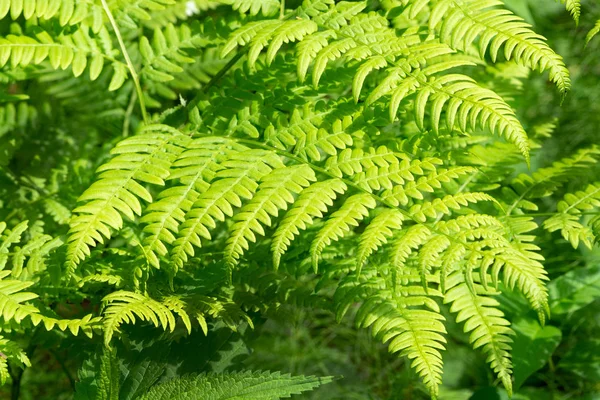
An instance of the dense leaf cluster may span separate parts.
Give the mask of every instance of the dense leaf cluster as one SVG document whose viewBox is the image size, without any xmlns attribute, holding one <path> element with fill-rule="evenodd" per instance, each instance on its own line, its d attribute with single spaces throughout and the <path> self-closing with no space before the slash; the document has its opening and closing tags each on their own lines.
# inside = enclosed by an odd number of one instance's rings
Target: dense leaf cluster
<svg viewBox="0 0 600 400">
<path fill-rule="evenodd" d="M 554 125 L 523 126 L 516 101 L 529 70 L 545 71 L 562 99 L 571 89 L 571 78 L 562 58 L 533 27 L 496 0 L 277 1 L 133 0 L 2 0 L 0 10 L 0 236 L 0 379 L 18 381 L 17 367 L 30 365 L 28 351 L 18 344 L 30 334 L 65 340 L 84 332 L 91 340 L 76 343 L 95 355 L 81 369 L 77 391 L 82 398 L 278 398 L 314 388 L 331 378 L 293 377 L 281 374 L 198 369 L 174 382 L 165 380 L 176 373 L 157 361 L 147 365 L 117 361 L 115 350 L 122 343 L 169 343 L 198 331 L 210 336 L 215 327 L 242 330 L 288 306 L 326 310 L 340 320 L 347 314 L 400 357 L 407 357 L 432 398 L 439 396 L 449 320 L 462 326 L 471 347 L 480 350 L 509 394 L 513 386 L 512 339 L 515 334 L 497 296 L 502 293 L 521 293 L 543 326 L 552 308 L 543 254 L 549 233 L 558 231 L 574 248 L 591 247 L 600 239 L 600 218 L 592 215 L 600 206 L 600 183 L 578 179 L 597 163 L 600 149 L 592 145 L 539 167 L 535 157 Z M 141 377 L 135 386 L 117 370 L 124 363 Z M 579 1 L 562 1 L 577 22 L 580 16 Z M 101 336 L 102 354 L 91 348 Z M 547 211 L 547 199 L 558 199 L 554 208 Z M 134 339 L 147 324 L 141 342 Z"/>
</svg>

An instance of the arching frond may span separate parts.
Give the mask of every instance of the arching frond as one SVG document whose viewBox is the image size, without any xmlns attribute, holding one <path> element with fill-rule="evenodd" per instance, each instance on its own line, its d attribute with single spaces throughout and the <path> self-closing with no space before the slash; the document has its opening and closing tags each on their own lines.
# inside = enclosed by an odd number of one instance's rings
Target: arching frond
<svg viewBox="0 0 600 400">
<path fill-rule="evenodd" d="M 581 223 L 581 213 L 600 207 L 600 183 L 595 183 L 587 186 L 585 190 L 574 192 L 576 193 L 567 193 L 562 200 L 557 203 L 557 213 L 544 221 L 544 228 L 551 232 L 560 230 L 563 237 L 571 243 L 574 248 L 577 248 L 580 242 L 587 246 L 588 248 L 592 248 L 593 243 L 598 240 L 595 236 L 592 228 Z"/>
<path fill-rule="evenodd" d="M 533 69 L 548 70 L 550 79 L 555 83 L 563 95 L 569 90 L 571 85 L 568 71 L 561 57 L 554 52 L 546 43 L 544 38 L 533 31 L 530 25 L 508 10 L 495 7 L 504 5 L 500 0 L 442 0 L 437 2 L 432 6 L 429 27 L 439 29 L 441 40 L 454 48 L 466 50 L 476 39 L 482 59 L 487 52 L 495 62 L 499 51 L 503 45 L 505 59 L 513 59 L 518 62 Z M 572 4 L 570 10 L 575 10 Z"/>
<path fill-rule="evenodd" d="M 512 366 L 510 351 L 511 336 L 513 332 L 510 328 L 510 323 L 504 318 L 504 314 L 498 309 L 499 303 L 481 286 L 476 283 L 474 293 L 463 280 L 462 273 L 456 272 L 447 279 L 448 290 L 444 297 L 444 303 L 451 303 L 451 312 L 456 313 L 456 321 L 464 324 L 464 331 L 470 334 L 469 340 L 475 349 L 481 347 L 487 356 L 487 360 L 502 382 L 508 392 L 512 394 L 512 384 L 511 380 Z"/>
<path fill-rule="evenodd" d="M 19 66 L 36 65 L 48 60 L 53 69 L 64 69 L 71 67 L 74 76 L 78 77 L 88 68 L 91 81 L 97 79 L 102 71 L 106 61 L 110 62 L 114 70 L 113 76 L 109 86 L 109 90 L 115 90 L 121 87 L 127 77 L 127 69 L 125 64 L 115 59 L 118 50 L 113 49 L 107 28 L 99 29 L 97 34 L 91 35 L 88 27 L 82 23 L 73 34 L 62 34 L 53 38 L 48 32 L 41 30 L 37 31 L 35 36 L 17 35 L 9 35 L 4 38 L 0 38 L 0 67 L 9 63 L 13 67 Z"/>
<path fill-rule="evenodd" d="M 116 291 L 104 297 L 103 302 L 105 303 L 103 324 L 105 345 L 109 346 L 111 339 L 122 323 L 134 323 L 137 318 L 150 322 L 157 327 L 161 327 L 165 330 L 169 329 L 171 332 L 175 327 L 175 316 L 171 309 L 165 305 L 144 295 L 125 291 Z"/>
<path fill-rule="evenodd" d="M 225 249 L 225 260 L 231 266 L 236 265 L 239 259 L 248 248 L 248 242 L 256 242 L 255 234 L 264 235 L 263 225 L 272 226 L 271 217 L 277 217 L 280 209 L 287 209 L 287 203 L 294 203 L 294 194 L 300 193 L 304 187 L 309 186 L 311 182 L 316 180 L 313 170 L 305 165 L 276 169 L 261 179 L 257 194 L 234 216 L 230 235 L 227 241 Z"/>
<path fill-rule="evenodd" d="M 122 214 L 131 219 L 137 215 L 141 215 L 142 209 L 139 198 L 152 203 L 152 196 L 139 182 L 157 185 L 164 185 L 164 181 L 169 175 L 170 165 L 184 149 L 183 145 L 190 139 L 169 126 L 153 125 L 145 128 L 142 134 L 126 139 L 118 144 L 112 151 L 116 156 L 98 169 L 100 179 L 79 197 L 79 202 L 84 203 L 74 210 L 68 241 L 67 269 L 71 274 L 82 259 L 90 254 L 90 248 L 112 237 L 111 228 L 118 231 L 123 225 Z"/>
<path fill-rule="evenodd" d="M 315 183 L 302 191 L 292 207 L 285 215 L 274 234 L 271 249 L 273 256 L 273 263 L 276 270 L 279 266 L 281 257 L 285 252 L 295 237 L 303 230 L 314 223 L 314 217 L 322 218 L 324 213 L 333 205 L 333 201 L 339 194 L 343 194 L 347 188 L 345 184 L 336 179 Z"/>
<path fill-rule="evenodd" d="M 372 220 L 359 238 L 359 246 L 357 252 L 357 263 L 358 275 L 360 275 L 360 270 L 365 262 L 371 254 L 388 241 L 395 231 L 401 228 L 405 216 L 397 210 L 393 209 L 389 209 L 383 211 Z"/>
<path fill-rule="evenodd" d="M 349 197 L 340 208 L 328 218 L 324 225 L 319 231 L 311 246 L 311 250 L 312 266 L 316 272 L 318 267 L 319 258 L 325 247 L 345 236 L 350 230 L 352 226 L 357 226 L 359 222 L 368 215 L 370 209 L 374 208 L 376 204 L 375 200 L 369 195 L 364 194 L 360 194 Z"/>
<path fill-rule="evenodd" d="M 224 169 L 216 173 L 210 187 L 198 197 L 185 217 L 185 222 L 181 225 L 179 237 L 174 243 L 172 258 L 175 264 L 180 268 L 187 259 L 188 255 L 194 256 L 193 245 L 200 247 L 201 242 L 200 236 L 210 241 L 211 237 L 208 229 L 214 228 L 216 224 L 215 220 L 224 221 L 226 216 L 231 217 L 233 213 L 233 207 L 240 207 L 243 199 L 251 200 L 258 187 L 258 181 L 273 170 L 284 166 L 279 157 L 273 153 L 260 150 L 249 150 L 234 154 L 223 163 Z"/>
</svg>

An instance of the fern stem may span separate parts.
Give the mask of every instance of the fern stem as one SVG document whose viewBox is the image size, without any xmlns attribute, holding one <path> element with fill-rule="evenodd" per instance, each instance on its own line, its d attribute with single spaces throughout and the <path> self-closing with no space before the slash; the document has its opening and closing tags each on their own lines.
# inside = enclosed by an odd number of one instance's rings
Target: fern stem
<svg viewBox="0 0 600 400">
<path fill-rule="evenodd" d="M 65 364 L 63 359 L 58 354 L 55 350 L 50 350 L 50 352 L 54 357 L 63 370 L 69 381 L 71 387 L 74 392 L 75 390 L 75 380 L 72 374 L 69 370 Z"/>
<path fill-rule="evenodd" d="M 201 99 L 203 95 L 207 93 L 209 89 L 217 83 L 243 56 L 247 52 L 242 49 L 234 57 L 230 59 L 228 63 L 219 70 L 193 99 L 188 103 L 186 108 L 188 112 L 197 106 Z"/>
<path fill-rule="evenodd" d="M 279 19 L 283 19 L 285 14 L 285 0 L 281 0 L 280 6 L 280 10 Z"/>
<path fill-rule="evenodd" d="M 138 96 L 137 95 L 135 90 L 131 95 L 129 103 L 125 114 L 122 131 L 122 136 L 124 137 L 129 137 L 130 122 L 134 107 Z"/>
<path fill-rule="evenodd" d="M 101 0 L 103 8 L 112 26 L 120 46 L 122 52 L 129 70 L 137 92 L 141 112 L 144 123 L 148 124 L 148 117 L 142 90 L 141 87 L 138 76 L 132 63 L 127 50 L 121 34 L 117 24 L 107 4 L 106 0 Z"/>
</svg>

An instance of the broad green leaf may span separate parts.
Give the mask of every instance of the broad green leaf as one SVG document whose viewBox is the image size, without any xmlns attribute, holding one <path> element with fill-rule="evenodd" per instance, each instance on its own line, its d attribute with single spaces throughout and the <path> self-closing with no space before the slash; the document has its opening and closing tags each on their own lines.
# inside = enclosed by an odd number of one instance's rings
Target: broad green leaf
<svg viewBox="0 0 600 400">
<path fill-rule="evenodd" d="M 151 389 L 146 395 L 141 397 L 140 400 L 191 400 L 195 399 L 210 400 L 274 400 L 288 397 L 293 394 L 297 394 L 311 390 L 323 384 L 331 382 L 332 378 L 328 377 L 321 378 L 312 376 L 299 376 L 293 377 L 287 374 L 263 372 L 242 372 L 236 373 L 191 375 L 174 379 L 158 385 Z"/>
<path fill-rule="evenodd" d="M 588 305 L 600 297 L 600 265 L 585 267 L 576 269 L 569 272 L 552 281 L 548 286 L 550 298 L 550 303 L 551 313 L 557 315 L 570 313 L 578 310 Z"/>
<path fill-rule="evenodd" d="M 514 338 L 512 356 L 514 368 L 513 372 L 514 378 L 514 387 L 516 391 L 525 381 L 530 376 L 535 372 L 544 366 L 561 341 L 562 335 L 561 331 L 556 327 L 548 325 L 542 327 L 536 319 L 521 319 L 511 325 L 516 334 Z"/>
</svg>

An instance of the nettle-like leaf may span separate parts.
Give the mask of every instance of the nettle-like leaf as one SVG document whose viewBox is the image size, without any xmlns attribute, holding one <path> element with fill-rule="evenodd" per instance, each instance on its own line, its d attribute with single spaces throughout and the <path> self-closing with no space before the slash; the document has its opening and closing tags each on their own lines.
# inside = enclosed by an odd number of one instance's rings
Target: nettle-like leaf
<svg viewBox="0 0 600 400">
<path fill-rule="evenodd" d="M 265 400 L 271 400 L 290 397 L 292 395 L 312 390 L 321 385 L 326 384 L 332 381 L 332 377 L 294 376 L 286 374 L 263 372 L 237 372 L 218 374 L 214 373 L 186 376 L 168 381 L 155 386 L 146 394 L 139 399 L 146 400 L 157 400 L 195 398 L 201 397 L 207 400 L 242 399 Z"/>
</svg>

